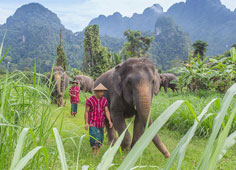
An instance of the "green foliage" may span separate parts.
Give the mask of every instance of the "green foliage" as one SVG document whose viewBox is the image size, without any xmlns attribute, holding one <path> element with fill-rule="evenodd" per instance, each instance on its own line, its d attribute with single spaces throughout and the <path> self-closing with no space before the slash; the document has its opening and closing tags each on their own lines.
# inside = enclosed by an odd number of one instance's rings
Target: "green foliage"
<svg viewBox="0 0 236 170">
<path fill-rule="evenodd" d="M 177 70 L 180 75 L 179 80 L 179 85 L 181 89 L 185 88 L 185 87 L 193 91 L 201 89 L 213 90 L 217 90 L 220 92 L 225 92 L 229 87 L 233 85 L 233 84 L 236 79 L 236 70 L 235 66 L 236 62 L 235 48 L 233 46 L 233 48 L 221 56 L 216 56 L 208 59 L 208 57 L 206 57 L 203 61 L 201 60 L 202 56 L 201 57 L 199 53 L 196 57 L 192 57 L 190 53 L 189 61 L 182 67 Z"/>
<path fill-rule="evenodd" d="M 102 45 L 107 47 L 109 51 L 111 51 L 115 53 L 118 53 L 123 46 L 125 41 L 125 39 L 121 38 L 117 38 L 106 36 L 107 35 L 101 36 L 100 34 L 100 37 Z"/>
<path fill-rule="evenodd" d="M 133 31 L 129 29 L 130 30 L 128 30 L 124 32 L 124 36 L 125 36 L 128 42 L 125 42 L 121 52 L 122 55 L 124 60 L 125 60 L 131 57 L 147 57 L 147 52 L 149 49 L 152 41 L 155 38 L 142 35 L 140 31 Z"/>
<path fill-rule="evenodd" d="M 10 74 L 8 72 L 0 79 L 0 96 L 1 100 L 0 105 L 0 134 L 1 138 L 0 145 L 0 169 L 8 169 L 10 166 L 14 151 L 16 155 L 14 161 L 15 163 L 12 164 L 12 169 L 20 169 L 25 166 L 25 169 L 39 169 L 39 167 L 47 170 L 47 165 L 45 152 L 37 152 L 42 146 L 46 146 L 51 133 L 52 128 L 55 122 L 56 121 L 50 121 L 51 116 L 56 113 L 50 107 L 51 102 L 50 97 L 50 92 L 44 83 L 41 84 L 41 78 L 43 75 L 32 73 L 33 77 L 31 83 L 25 83 L 28 81 L 28 77 L 22 72 L 14 72 Z M 25 141 L 17 144 L 16 140 L 18 138 L 22 127 L 30 127 L 31 141 L 28 136 Z M 56 153 L 54 156 L 50 155 L 48 163 L 52 165 L 56 156 Z M 45 159 L 40 159 L 44 157 L 45 155 Z M 24 142 L 24 148 L 22 147 Z M 22 155 L 26 155 L 23 158 Z M 18 142 L 22 140 L 20 139 Z"/>
<path fill-rule="evenodd" d="M 56 66 L 60 66 L 66 71 L 68 66 L 67 62 L 66 57 L 63 46 L 62 45 L 62 33 L 60 29 L 60 43 L 58 47 L 57 48 L 57 53 Z"/>
<path fill-rule="evenodd" d="M 38 69 L 41 73 L 43 72 L 50 71 L 51 68 L 56 59 L 57 53 L 57 48 L 60 41 L 58 34 L 61 29 L 64 38 L 63 45 L 64 49 L 67 56 L 67 60 L 69 67 L 80 68 L 83 58 L 82 39 L 78 39 L 71 31 L 64 28 L 56 14 L 43 7 L 42 5 L 34 3 L 19 7 L 14 15 L 8 18 L 6 24 L 2 25 L 0 31 L 0 39 L 2 39 L 5 33 L 5 30 L 7 30 L 7 35 L 5 39 L 5 48 L 3 48 L 3 52 L 6 53 L 8 47 L 12 47 L 8 54 L 11 58 L 10 65 L 9 64 L 10 71 L 18 70 L 22 70 L 27 67 L 33 70 L 34 64 L 34 59 L 37 58 L 37 63 Z M 5 60 L 1 65 L 5 65 L 6 67 L 8 61 Z"/>
<path fill-rule="evenodd" d="M 207 42 L 202 41 L 200 40 L 196 40 L 198 41 L 194 41 L 196 42 L 192 45 L 194 49 L 194 57 L 197 57 L 195 56 L 200 55 L 200 59 L 203 60 L 203 56 L 204 57 L 207 50 L 207 46 L 208 46 Z"/>
<path fill-rule="evenodd" d="M 103 72 L 107 71 L 110 67 L 109 67 L 111 55 L 108 51 L 106 47 L 102 46 L 101 43 L 99 35 L 99 26 L 97 25 L 92 25 L 90 26 L 89 26 L 85 29 L 84 46 L 85 53 L 84 58 L 83 67 L 83 71 L 85 72 L 95 79 L 100 76 Z"/>
<path fill-rule="evenodd" d="M 69 77 L 72 78 L 77 75 L 87 75 L 85 73 L 80 70 L 76 69 L 77 68 L 72 68 L 70 72 L 69 73 Z"/>
<path fill-rule="evenodd" d="M 191 49 L 191 41 L 188 35 L 185 33 L 183 31 L 178 25 L 176 25 L 173 19 L 167 16 L 160 16 L 162 17 L 158 17 L 156 22 L 155 29 L 155 34 L 153 35 L 155 38 L 151 45 L 151 47 L 149 51 L 150 52 L 152 56 L 151 55 L 152 60 L 156 63 L 158 68 L 165 70 L 172 68 L 172 66 L 179 66 L 180 62 L 186 60 L 188 56 L 188 53 Z"/>
<path fill-rule="evenodd" d="M 114 65 L 116 65 L 120 64 L 122 59 L 121 56 L 122 55 L 119 55 L 115 53 L 114 53 L 113 57 L 113 61 Z"/>
</svg>

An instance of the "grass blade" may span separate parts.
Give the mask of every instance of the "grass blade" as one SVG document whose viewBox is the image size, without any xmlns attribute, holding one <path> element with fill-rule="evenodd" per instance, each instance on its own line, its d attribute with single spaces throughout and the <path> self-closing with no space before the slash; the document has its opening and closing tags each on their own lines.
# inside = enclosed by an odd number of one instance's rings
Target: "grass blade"
<svg viewBox="0 0 236 170">
<path fill-rule="evenodd" d="M 10 49 L 9 47 L 8 49 L 2 57 L 0 56 L 1 57 L 0 62 L 1 63 L 6 56 Z M 0 52 L 1 52 L 1 51 L 0 50 Z"/>
<path fill-rule="evenodd" d="M 77 161 L 76 166 L 76 170 L 78 170 L 79 166 L 77 165 L 79 165 L 79 161 L 80 151 L 83 139 L 85 136 L 86 135 L 84 135 L 80 137 L 80 139 L 78 151 Z"/>
<path fill-rule="evenodd" d="M 217 160 L 220 160 L 224 155 L 228 149 L 232 147 L 232 146 L 236 144 L 236 131 L 234 132 L 228 137 L 227 138 L 224 143 L 224 145 L 222 149 L 220 156 L 219 154 L 219 159 Z"/>
<path fill-rule="evenodd" d="M 152 140 L 157 133 L 160 129 L 166 122 L 169 118 L 184 102 L 183 100 L 178 100 L 165 110 L 153 123 L 145 132 L 137 142 L 127 156 L 118 169 L 118 170 L 131 169 L 141 155 L 144 150 Z"/>
<path fill-rule="evenodd" d="M 36 59 L 35 57 L 34 70 L 34 74 L 33 83 L 33 87 L 36 88 Z"/>
<path fill-rule="evenodd" d="M 62 141 L 57 129 L 55 128 L 53 128 L 53 130 L 56 141 L 59 154 L 62 168 L 64 170 L 68 170 L 68 168 L 65 155 L 64 147 L 62 143 Z"/>
<path fill-rule="evenodd" d="M 105 153 L 102 158 L 102 160 L 99 165 L 98 165 L 96 169 L 99 170 L 107 170 L 112 166 L 112 162 L 116 153 L 118 150 L 122 142 L 127 130 L 128 130 L 129 127 L 132 122 L 127 126 L 127 128 L 122 133 L 118 139 L 113 147 L 110 146 L 108 150 Z"/>
<path fill-rule="evenodd" d="M 4 87 L 3 90 L 2 94 L 1 95 L 1 101 L 0 116 L 0 121 L 2 124 L 2 119 L 4 119 L 5 121 L 4 116 L 5 112 L 4 107 L 6 100 L 6 98 L 7 94 L 6 96 L 8 88 L 8 84 L 9 74 L 7 70 L 5 80 L 3 87 Z"/>
<path fill-rule="evenodd" d="M 217 163 L 219 159 L 218 159 L 221 152 L 223 148 L 224 144 L 229 132 L 235 115 L 236 111 L 236 107 L 235 107 L 232 112 L 228 121 L 227 122 L 226 126 L 222 132 L 221 133 L 219 137 L 219 139 L 217 143 L 216 144 L 216 149 L 214 149 L 214 151 L 212 155 L 211 159 L 208 165 L 208 169 L 215 169 Z"/>
<path fill-rule="evenodd" d="M 223 100 L 222 106 L 217 116 L 214 120 L 214 124 L 213 126 L 212 133 L 209 139 L 205 150 L 199 162 L 197 169 L 201 169 L 204 170 L 206 169 L 213 151 L 213 146 L 220 129 L 226 114 L 230 104 L 236 92 L 236 84 L 234 84 L 226 93 Z"/>
<path fill-rule="evenodd" d="M 43 146 L 38 146 L 31 151 L 17 163 L 17 165 L 12 169 L 15 170 L 22 170 L 29 161 L 29 160 L 33 158 L 33 157 L 42 147 Z"/>
<path fill-rule="evenodd" d="M 23 149 L 24 148 L 24 144 L 26 137 L 26 136 L 28 132 L 29 128 L 24 128 L 21 133 L 18 140 L 14 155 L 13 159 L 11 163 L 10 170 L 13 170 L 21 158 Z"/>
<path fill-rule="evenodd" d="M 182 162 L 184 158 L 187 147 L 190 142 L 192 138 L 195 133 L 196 130 L 199 123 L 196 118 L 196 121 L 195 119 L 194 124 L 188 131 L 185 135 L 180 141 L 177 145 L 175 149 L 171 154 L 171 157 L 170 157 L 168 162 L 165 167 L 164 170 L 166 170 L 170 169 L 173 164 L 175 159 L 178 157 L 178 160 L 177 169 L 180 169 L 182 164 Z M 201 114 L 198 116 L 198 120 L 201 121 L 204 116 L 207 112 L 212 103 L 216 102 L 217 103 L 219 104 L 219 99 L 213 99 L 212 101 L 208 103 L 206 107 L 202 110 Z"/>
<path fill-rule="evenodd" d="M 82 170 L 88 170 L 89 169 L 89 165 L 83 165 L 82 168 Z"/>
<path fill-rule="evenodd" d="M 197 127 L 199 123 L 198 121 L 199 119 L 201 121 L 204 116 L 207 112 L 212 103 L 216 102 L 217 103 L 219 104 L 219 99 L 214 99 L 209 103 L 208 103 L 206 107 L 203 109 L 202 113 L 198 116 L 198 120 L 196 120 L 195 120 L 194 124 L 190 129 L 188 134 L 186 135 L 185 142 L 180 148 L 178 154 L 177 170 L 181 170 L 181 166 L 184 159 L 185 154 L 187 149 L 187 147 L 194 135 L 196 130 L 197 130 Z"/>
<path fill-rule="evenodd" d="M 0 56 L 1 58 L 3 47 L 3 46 L 6 35 L 7 32 L 5 32 L 5 33 L 2 40 L 0 48 Z"/>
<path fill-rule="evenodd" d="M 190 111 L 193 115 L 195 119 L 195 121 L 196 119 L 199 124 L 199 122 L 198 118 L 190 102 L 189 101 L 185 101 L 185 103 L 189 109 Z"/>
</svg>

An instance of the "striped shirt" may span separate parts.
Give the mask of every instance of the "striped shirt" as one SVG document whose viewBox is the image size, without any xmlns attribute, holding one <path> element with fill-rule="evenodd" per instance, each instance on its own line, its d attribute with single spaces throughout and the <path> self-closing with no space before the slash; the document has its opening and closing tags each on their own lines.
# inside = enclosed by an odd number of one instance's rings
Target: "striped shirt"
<svg viewBox="0 0 236 170">
<path fill-rule="evenodd" d="M 88 122 L 90 127 L 94 126 L 98 128 L 100 128 L 104 127 L 105 117 L 105 107 L 108 106 L 108 102 L 106 98 L 105 97 L 101 97 L 99 100 L 94 96 L 92 96 L 88 98 L 86 102 L 86 106 L 89 106 L 90 108 L 88 116 Z"/>
<path fill-rule="evenodd" d="M 69 90 L 70 94 L 74 95 L 77 97 L 71 96 L 70 101 L 72 104 L 79 103 L 79 98 L 80 88 L 77 86 L 74 87 L 73 85 Z"/>
</svg>

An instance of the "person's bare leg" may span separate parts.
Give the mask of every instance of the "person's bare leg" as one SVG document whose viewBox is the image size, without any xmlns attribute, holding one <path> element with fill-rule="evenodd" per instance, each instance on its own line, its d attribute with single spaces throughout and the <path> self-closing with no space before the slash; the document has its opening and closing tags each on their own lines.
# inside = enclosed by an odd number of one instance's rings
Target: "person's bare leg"
<svg viewBox="0 0 236 170">
<path fill-rule="evenodd" d="M 96 156 L 97 150 L 97 148 L 92 148 L 93 154 L 93 156 Z"/>
<path fill-rule="evenodd" d="M 97 147 L 97 150 L 96 155 L 98 155 L 100 150 L 100 147 Z"/>
</svg>

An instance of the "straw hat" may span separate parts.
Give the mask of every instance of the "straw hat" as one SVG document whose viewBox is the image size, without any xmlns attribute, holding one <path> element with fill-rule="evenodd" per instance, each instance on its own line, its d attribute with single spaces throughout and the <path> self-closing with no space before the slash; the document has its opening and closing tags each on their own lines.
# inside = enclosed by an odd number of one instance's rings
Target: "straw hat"
<svg viewBox="0 0 236 170">
<path fill-rule="evenodd" d="M 72 84 L 75 83 L 79 84 L 78 83 L 78 81 L 74 80 L 73 79 Z"/>
<path fill-rule="evenodd" d="M 92 90 L 96 91 L 105 91 L 109 90 L 100 83 L 97 87 Z"/>
</svg>

